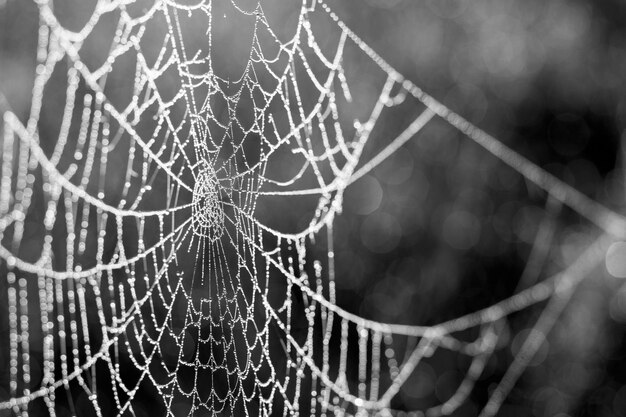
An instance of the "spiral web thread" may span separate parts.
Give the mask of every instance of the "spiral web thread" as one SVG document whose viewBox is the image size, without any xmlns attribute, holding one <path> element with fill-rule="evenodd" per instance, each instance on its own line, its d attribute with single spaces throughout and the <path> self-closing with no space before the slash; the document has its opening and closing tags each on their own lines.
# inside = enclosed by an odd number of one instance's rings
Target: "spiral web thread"
<svg viewBox="0 0 626 417">
<path fill-rule="evenodd" d="M 24 122 L 9 110 L 4 111 L 0 195 L 0 237 L 8 314 L 8 392 L 0 407 L 25 416 L 37 400 L 54 416 L 61 405 L 74 414 L 87 403 L 97 415 L 141 415 L 137 399 L 144 392 L 157 396 L 170 414 L 276 415 L 397 415 L 393 399 L 419 364 L 442 348 L 471 358 L 471 363 L 456 392 L 445 402 L 410 415 L 450 415 L 467 399 L 497 345 L 507 315 L 545 301 L 541 316 L 483 409 L 482 416 L 494 415 L 568 302 L 578 283 L 595 269 L 609 243 L 623 237 L 624 220 L 537 167 L 435 100 L 397 72 L 344 24 L 325 2 L 303 3 L 292 38 L 281 41 L 268 22 L 262 7 L 232 6 L 256 22 L 249 60 L 241 80 L 223 80 L 213 70 L 211 28 L 215 15 L 212 1 L 189 5 L 158 1 L 148 7 L 136 7 L 129 1 L 99 1 L 91 18 L 79 32 L 68 31 L 57 19 L 50 2 L 37 2 L 40 18 L 36 74 L 29 117 Z M 561 202 L 596 224 L 604 233 L 565 271 L 535 284 L 486 309 L 434 326 L 393 325 L 364 319 L 339 308 L 336 298 L 332 220 L 341 211 L 345 188 L 375 168 L 436 118 L 442 119 L 547 192 L 549 202 Z M 316 211 L 307 226 L 294 233 L 280 232 L 257 219 L 257 203 L 265 198 L 316 198 Z M 359 72 L 350 72 L 342 57 L 349 51 L 372 64 L 383 80 L 364 120 L 344 116 L 344 111 L 353 101 L 351 86 Z M 409 102 L 422 109 L 405 129 L 372 157 L 366 157 L 365 145 L 381 136 L 374 132 L 380 118 Z M 62 114 L 54 134 L 39 129 L 51 80 L 64 86 L 64 101 L 54 103 Z M 98 26 L 102 21 L 113 22 L 107 58 L 95 64 L 84 57 L 90 37 L 101 36 Z M 273 159 L 284 150 L 298 161 L 299 171 L 287 180 L 270 176 Z M 185 36 L 186 19 L 205 23 L 206 41 L 198 50 L 188 45 Z M 39 246 L 22 248 L 32 215 L 43 225 Z M 116 70 L 131 84 L 126 101 L 114 94 Z M 539 238 L 527 269 L 530 274 L 550 244 Z M 323 45 L 316 38 L 317 20 L 336 31 Z M 468 329 L 477 329 L 474 342 L 455 336 Z M 317 260 L 310 252 L 312 246 L 322 247 L 326 255 Z M 146 52 L 144 42 L 148 38 L 160 47 Z M 31 379 L 36 360 L 42 380 Z M 113 184 L 116 172 L 123 179 Z"/>
</svg>

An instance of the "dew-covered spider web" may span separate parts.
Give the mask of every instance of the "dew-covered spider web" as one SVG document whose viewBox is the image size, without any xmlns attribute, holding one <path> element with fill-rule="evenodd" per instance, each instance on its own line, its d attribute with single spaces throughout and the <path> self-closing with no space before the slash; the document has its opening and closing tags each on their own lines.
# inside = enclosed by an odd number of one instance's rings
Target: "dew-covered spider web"
<svg viewBox="0 0 626 417">
<path fill-rule="evenodd" d="M 99 1 L 83 22 L 65 20 L 60 3 L 37 0 L 39 23 L 35 80 L 25 118 L 3 103 L 0 198 L 0 250 L 4 297 L 2 354 L 9 381 L 0 408 L 26 417 L 36 406 L 54 416 L 61 408 L 75 415 L 146 415 L 145 398 L 170 415 L 450 415 L 465 402 L 501 340 L 508 315 L 538 304 L 541 314 L 484 405 L 481 416 L 495 415 L 583 279 L 602 261 L 608 244 L 624 236 L 624 220 L 533 164 L 438 102 L 398 72 L 360 38 L 321 0 L 306 1 L 289 16 L 266 12 L 263 2 L 217 1 L 124 1 Z M 566 206 L 596 225 L 603 235 L 581 249 L 580 257 L 562 272 L 524 286 L 508 298 L 476 312 L 431 326 L 389 324 L 367 319 L 343 309 L 337 295 L 333 226 L 342 209 L 344 192 L 437 120 L 446 123 L 543 190 L 546 206 Z M 457 389 L 446 400 L 423 409 L 407 410 L 395 397 L 419 365 L 442 350 L 470 359 Z M 237 40 L 215 34 L 239 20 L 253 23 L 251 31 L 225 30 L 247 41 L 244 65 L 236 71 L 224 71 Z M 380 123 L 399 109 L 410 116 L 392 137 Z M 527 266 L 530 275 L 549 244 L 539 239 Z M 303 222 L 271 222 L 297 211 L 311 214 Z M 364 90 L 362 77 L 372 81 Z"/>
</svg>

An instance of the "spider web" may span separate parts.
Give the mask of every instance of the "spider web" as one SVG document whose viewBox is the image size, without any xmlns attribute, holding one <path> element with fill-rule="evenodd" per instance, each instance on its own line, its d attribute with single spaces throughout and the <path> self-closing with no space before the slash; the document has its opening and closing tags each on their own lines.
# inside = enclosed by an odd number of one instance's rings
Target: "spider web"
<svg viewBox="0 0 626 417">
<path fill-rule="evenodd" d="M 22 120 L 10 110 L 4 110 L 0 196 L 0 251 L 7 298 L 8 340 L 3 342 L 9 368 L 8 398 L 0 406 L 23 416 L 40 400 L 53 417 L 62 405 L 75 415 L 88 406 L 96 415 L 142 415 L 136 398 L 157 397 L 168 414 L 285 415 L 397 415 L 393 400 L 421 362 L 443 349 L 470 358 L 470 366 L 454 394 L 447 401 L 409 415 L 449 415 L 465 402 L 498 345 L 507 315 L 543 302 L 542 313 L 480 414 L 494 415 L 564 309 L 577 286 L 603 258 L 608 244 L 624 235 L 624 220 L 534 165 L 435 100 L 395 70 L 354 33 L 323 1 L 303 2 L 292 29 L 276 29 L 261 5 L 155 1 L 146 5 L 125 1 L 99 1 L 84 26 L 70 31 L 50 2 L 40 1 L 36 75 L 28 119 Z M 547 192 L 547 206 L 567 205 L 604 231 L 566 270 L 532 285 L 520 286 L 515 294 L 487 308 L 434 326 L 411 326 L 377 322 L 354 315 L 337 305 L 333 221 L 341 213 L 344 191 L 420 133 L 434 118 L 443 120 Z M 219 76 L 213 33 L 226 13 L 254 22 L 248 56 L 238 79 Z M 266 213 L 273 210 L 296 211 L 308 204 L 314 208 L 306 222 L 286 231 L 272 224 Z M 390 139 L 377 129 L 382 120 L 402 107 L 414 115 L 401 132 Z M 521 282 L 534 282 L 551 243 L 539 235 Z M 363 96 L 353 87 L 366 72 L 373 74 L 375 90 Z M 42 118 L 52 113 L 56 126 L 40 130 Z M 477 338 L 467 341 L 458 334 L 473 329 Z M 383 142 L 376 153 L 367 149 L 370 142 Z M 33 234 L 38 244 L 22 245 Z M 31 379 L 36 365 L 43 378 Z"/>
</svg>

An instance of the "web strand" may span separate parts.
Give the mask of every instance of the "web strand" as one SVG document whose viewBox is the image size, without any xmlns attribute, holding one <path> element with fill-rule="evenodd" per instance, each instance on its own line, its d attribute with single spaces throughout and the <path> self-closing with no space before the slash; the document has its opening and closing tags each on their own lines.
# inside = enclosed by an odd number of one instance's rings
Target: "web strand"
<svg viewBox="0 0 626 417">
<path fill-rule="evenodd" d="M 52 417 L 61 406 L 76 414 L 86 402 L 97 415 L 135 413 L 141 396 L 156 395 L 167 415 L 191 415 L 195 412 L 240 415 L 396 415 L 395 400 L 418 366 L 442 350 L 468 357 L 470 365 L 451 398 L 424 410 L 406 410 L 417 415 L 449 415 L 466 401 L 497 348 L 509 315 L 545 303 L 539 320 L 485 406 L 482 416 L 495 415 L 581 282 L 592 273 L 613 240 L 625 238 L 626 220 L 552 175 L 441 104 L 394 69 L 352 30 L 322 1 L 304 2 L 288 37 L 273 27 L 260 4 L 249 11 L 233 1 L 234 14 L 253 22 L 246 64 L 234 79 L 218 75 L 214 34 L 218 19 L 216 2 L 202 1 L 189 5 L 158 1 L 151 7 L 137 11 L 131 1 L 99 1 L 81 30 L 65 29 L 49 1 L 37 2 L 39 17 L 37 68 L 28 117 L 23 120 L 9 109 L 3 111 L 0 195 L 0 255 L 8 304 L 8 322 L 9 399 L 0 399 L 0 407 L 26 417 L 40 398 Z M 443 121 L 546 192 L 548 208 L 562 203 L 599 227 L 603 234 L 563 271 L 539 281 L 552 232 L 537 236 L 529 264 L 517 292 L 483 309 L 434 325 L 394 324 L 364 318 L 343 308 L 336 290 L 335 220 L 342 212 L 344 194 L 349 187 L 377 168 L 409 142 L 426 133 L 433 120 Z M 297 231 L 284 231 L 259 217 L 271 200 L 315 198 L 313 213 Z M 379 79 L 365 103 L 357 102 L 355 73 L 348 71 L 347 50 L 372 64 Z M 411 101 L 412 118 L 399 134 L 392 135 L 380 128 L 386 116 Z M 62 90 L 66 101 L 57 107 L 58 129 L 42 129 L 53 87 Z M 34 256 L 24 249 L 31 217 L 43 219 Z M 85 45 L 103 35 L 109 48 L 98 62 Z M 201 22 L 202 43 L 190 37 L 188 28 Z M 316 20 L 326 20 L 331 35 L 319 32 Z M 41 381 L 33 380 L 35 361 L 43 369 Z M 128 82 L 128 91 L 119 92 L 115 83 Z M 477 338 L 469 341 L 460 333 L 473 331 Z M 113 21 L 106 36 L 97 31 Z M 374 141 L 382 144 L 374 154 L 369 150 Z M 280 168 L 286 159 L 291 170 Z"/>
</svg>

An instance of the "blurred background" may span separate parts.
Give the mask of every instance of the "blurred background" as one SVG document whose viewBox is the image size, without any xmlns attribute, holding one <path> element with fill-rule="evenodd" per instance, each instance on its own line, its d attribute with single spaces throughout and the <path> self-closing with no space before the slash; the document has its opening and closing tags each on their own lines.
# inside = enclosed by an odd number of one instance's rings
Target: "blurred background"
<svg viewBox="0 0 626 417">
<path fill-rule="evenodd" d="M 626 63 L 626 5 L 619 1 L 383 1 L 369 0 L 364 2 L 340 1 L 332 3 L 346 23 L 403 74 L 447 106 L 580 191 L 620 213 L 624 213 L 623 151 L 626 96 L 623 76 Z M 571 212 L 545 200 L 544 194 L 468 139 L 443 126 L 432 126 L 421 135 L 347 193 L 346 214 L 337 220 L 338 247 L 353 263 L 338 263 L 342 300 L 352 300 L 351 308 L 367 316 L 403 323 L 436 323 L 495 302 L 521 284 L 519 280 L 538 232 L 554 230 L 549 259 L 543 267 L 542 277 L 562 269 L 574 260 L 584 242 L 596 232 Z M 583 283 L 551 335 L 509 397 L 499 416 L 626 416 L 624 296 L 622 281 L 600 271 Z M 520 345 L 515 336 L 537 318 L 532 310 L 510 319 L 511 339 L 490 364 L 463 415 L 472 415 L 481 408 L 490 384 L 497 381 Z M 443 358 L 435 364 L 418 370 L 426 381 L 417 395 L 407 386 L 403 392 L 408 402 L 423 405 L 433 396 L 446 396 L 446 385 L 459 376 L 459 365 Z"/>
<path fill-rule="evenodd" d="M 575 0 L 332 0 L 327 3 L 348 26 L 405 77 L 460 115 L 593 199 L 620 213 L 625 213 L 624 152 L 626 116 L 626 3 L 618 0 L 589 1 Z M 599 233 L 593 225 L 552 200 L 506 165 L 437 118 L 398 152 L 346 190 L 342 212 L 334 223 L 337 304 L 348 311 L 378 321 L 407 324 L 436 324 L 490 305 L 569 266 Z M 583 284 L 501 409 L 501 416 L 626 416 L 626 285 L 600 267 Z M 35 64 L 38 20 L 36 6 L 12 0 L 0 2 L 0 111 L 10 108 L 24 121 L 28 114 Z M 421 363 L 399 394 L 396 407 L 408 410 L 426 408 L 447 399 L 466 373 L 468 361 L 446 353 Z M 454 415 L 475 416 L 512 361 L 541 310 L 535 307 L 509 317 L 501 344 L 465 405 Z M 250 44 L 231 39 L 247 27 L 225 24 L 215 42 L 220 69 L 236 78 Z M 380 119 L 365 155 L 371 156 L 415 118 L 415 106 L 390 113 Z M 285 215 L 261 203 L 257 214 L 270 225 L 296 230 L 309 222 L 314 207 L 298 206 Z M 378 92 L 356 54 L 348 49 L 343 61 L 354 95 L 377 96 Z M 291 33 L 290 19 L 299 9 L 275 1 L 262 2 L 269 20 L 278 33 Z M 80 28 L 93 7 L 81 2 L 57 2 L 57 12 L 69 27 Z M 537 239 L 549 243 L 549 250 L 537 276 L 520 280 Z M 310 252 L 321 257 L 327 248 L 322 244 Z M 295 161 L 286 170 L 297 168 Z"/>
</svg>

